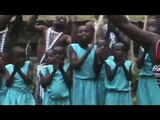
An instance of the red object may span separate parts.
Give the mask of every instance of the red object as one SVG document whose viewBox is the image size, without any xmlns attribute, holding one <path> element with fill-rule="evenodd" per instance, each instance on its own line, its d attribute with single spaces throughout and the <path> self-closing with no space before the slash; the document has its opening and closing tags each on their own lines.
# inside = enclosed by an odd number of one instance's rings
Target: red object
<svg viewBox="0 0 160 120">
<path fill-rule="evenodd" d="M 160 59 L 160 40 L 159 40 L 156 46 L 156 59 Z"/>
</svg>

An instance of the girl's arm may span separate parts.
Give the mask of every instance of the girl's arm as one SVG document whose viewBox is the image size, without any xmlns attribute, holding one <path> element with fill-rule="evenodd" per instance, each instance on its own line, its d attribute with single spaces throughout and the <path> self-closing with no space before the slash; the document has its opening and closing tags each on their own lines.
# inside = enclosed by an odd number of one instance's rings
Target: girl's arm
<svg viewBox="0 0 160 120">
<path fill-rule="evenodd" d="M 29 31 L 34 30 L 35 30 L 40 33 L 44 33 L 42 32 L 48 28 L 48 27 L 44 25 L 40 25 L 36 26 L 37 18 L 38 20 L 38 15 L 32 15 L 29 20 L 27 27 Z"/>
<path fill-rule="evenodd" d="M 10 76 L 9 73 L 7 73 L 9 77 L 8 78 L 6 82 L 6 86 L 9 88 L 12 84 L 14 80 L 14 77 L 16 73 L 16 69 L 14 67 L 14 70 Z"/>
<path fill-rule="evenodd" d="M 159 38 L 159 35 L 148 31 L 145 31 L 141 29 L 135 25 L 130 22 L 125 16 L 126 15 L 107 15 L 108 18 L 114 25 L 116 27 L 130 38 L 134 41 L 143 46 L 144 47 L 150 48 Z"/>
<path fill-rule="evenodd" d="M 25 82 L 25 83 L 29 85 L 32 84 L 33 76 L 33 66 L 30 62 L 28 69 L 29 69 L 27 75 L 24 74 L 19 67 L 15 68 L 17 69 L 17 71 Z"/>
<path fill-rule="evenodd" d="M 72 86 L 72 81 L 73 83 L 72 78 L 72 72 L 71 67 L 70 65 L 66 72 L 64 71 L 63 67 L 59 67 L 59 69 L 62 74 L 64 80 L 66 84 L 66 85 L 68 88 L 70 90 Z"/>
<path fill-rule="evenodd" d="M 119 63 L 118 65 L 117 63 L 115 67 L 112 71 L 110 67 L 106 62 L 105 64 L 106 72 L 108 80 L 111 80 L 109 81 L 113 80 L 119 67 Z"/>
<path fill-rule="evenodd" d="M 58 69 L 54 69 L 52 73 L 50 74 L 48 69 L 47 68 L 46 75 L 48 76 L 44 77 L 43 76 L 41 72 L 40 73 L 40 84 L 41 84 L 43 88 L 45 88 L 51 84 L 54 76 L 57 70 Z"/>
<path fill-rule="evenodd" d="M 122 67 L 124 71 L 125 75 L 127 79 L 127 80 L 131 81 L 132 79 L 132 69 L 131 71 L 132 65 L 130 65 L 129 72 L 123 63 Z"/>
<path fill-rule="evenodd" d="M 95 79 L 97 79 L 98 78 L 102 68 L 103 64 L 103 62 L 98 59 L 98 55 L 96 54 L 95 53 L 94 59 L 93 68 L 95 75 Z"/>
<path fill-rule="evenodd" d="M 88 48 L 86 53 L 81 57 L 83 58 L 78 59 L 76 52 L 74 51 L 72 47 L 69 47 L 69 55 L 71 63 L 72 68 L 76 70 L 80 69 L 82 65 L 90 53 L 94 45 L 90 45 L 92 46 Z"/>
<path fill-rule="evenodd" d="M 140 69 L 143 67 L 145 58 L 147 51 L 145 50 L 139 57 L 136 61 L 137 67 Z M 141 50 L 141 52 L 142 52 L 142 51 Z"/>
</svg>

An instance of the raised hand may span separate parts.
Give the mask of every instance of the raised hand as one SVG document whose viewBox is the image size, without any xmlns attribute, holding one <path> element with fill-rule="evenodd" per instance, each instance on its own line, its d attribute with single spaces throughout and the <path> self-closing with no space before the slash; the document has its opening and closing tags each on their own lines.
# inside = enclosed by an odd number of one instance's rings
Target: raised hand
<svg viewBox="0 0 160 120">
<path fill-rule="evenodd" d="M 59 60 L 58 63 L 58 68 L 59 70 L 63 70 L 64 61 L 63 60 Z"/>
<path fill-rule="evenodd" d="M 92 42 L 89 48 L 88 47 L 88 52 L 91 52 L 95 44 L 93 43 Z"/>
<path fill-rule="evenodd" d="M 122 60 L 117 62 L 118 67 L 119 66 L 123 66 L 125 61 L 122 59 Z"/>
</svg>

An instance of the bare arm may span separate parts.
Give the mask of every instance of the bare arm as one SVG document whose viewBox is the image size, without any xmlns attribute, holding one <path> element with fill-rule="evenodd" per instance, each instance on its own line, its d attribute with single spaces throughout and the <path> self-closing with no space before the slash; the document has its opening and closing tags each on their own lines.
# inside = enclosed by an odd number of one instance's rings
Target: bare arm
<svg viewBox="0 0 160 120">
<path fill-rule="evenodd" d="M 34 27 L 37 21 L 38 17 L 38 15 L 34 15 L 30 16 L 28 23 L 28 29 L 30 30 L 34 29 Z"/>
<path fill-rule="evenodd" d="M 48 68 L 47 70 L 47 74 L 46 72 L 47 76 L 45 77 L 44 78 L 41 72 L 40 73 L 40 84 L 41 84 L 43 88 L 45 88 L 49 85 L 50 85 L 57 70 L 58 69 L 54 69 L 52 73 L 50 75 Z"/>
<path fill-rule="evenodd" d="M 6 86 L 9 87 L 11 86 L 14 80 L 14 77 L 16 73 L 16 72 L 15 68 L 11 75 L 10 76 L 8 72 L 8 75 L 9 77 L 6 82 Z"/>
<path fill-rule="evenodd" d="M 137 67 L 140 69 L 143 67 L 146 54 L 147 53 L 146 50 L 143 52 L 141 50 L 141 54 L 140 54 L 138 59 L 136 61 Z"/>
<path fill-rule="evenodd" d="M 95 78 L 97 79 L 98 78 L 102 68 L 104 61 L 99 60 L 97 53 L 96 53 L 94 57 L 93 69 L 95 74 Z"/>
<path fill-rule="evenodd" d="M 134 41 L 138 43 L 144 47 L 147 47 L 145 46 L 150 47 L 152 44 L 153 46 L 153 41 L 157 41 L 159 39 L 159 35 L 146 31 L 142 30 L 135 25 L 130 22 L 125 16 L 126 15 L 107 15 L 108 18 L 115 26 L 116 27 L 120 30 L 130 38 Z"/>
<path fill-rule="evenodd" d="M 28 30 L 33 30 L 33 29 L 41 33 L 42 33 L 43 30 L 49 28 L 43 25 L 40 25 L 36 26 L 36 22 L 37 22 L 38 15 L 32 15 L 29 20 L 28 25 Z"/>
<path fill-rule="evenodd" d="M 129 71 L 127 69 L 123 63 L 122 67 L 124 71 L 125 75 L 127 79 L 127 80 L 131 81 L 132 79 L 132 70 L 131 69 L 132 65 L 130 66 Z"/>
<path fill-rule="evenodd" d="M 34 65 L 30 64 L 28 69 L 29 69 L 27 73 L 27 75 L 26 75 L 22 72 L 20 68 L 16 68 L 17 70 L 17 71 L 25 82 L 25 83 L 29 85 L 32 84 L 33 76 L 33 66 Z"/>
<path fill-rule="evenodd" d="M 16 15 L 16 17 L 14 21 L 13 22 L 14 25 L 12 26 L 16 28 L 22 24 L 23 20 L 23 19 L 22 15 Z"/>
<path fill-rule="evenodd" d="M 22 26 L 23 24 L 23 19 L 22 15 L 17 15 L 15 19 L 11 25 L 9 27 L 11 31 L 10 34 L 12 37 L 13 39 L 13 36 L 16 40 L 19 34 L 19 30 L 20 32 L 21 27 L 24 27 Z"/>
<path fill-rule="evenodd" d="M 73 72 L 70 64 L 70 67 L 67 69 L 66 74 L 67 78 L 68 78 L 66 82 L 67 85 L 70 91 L 71 87 L 72 89 L 73 82 L 72 75 L 73 77 Z"/>
<path fill-rule="evenodd" d="M 67 69 L 66 73 L 63 68 L 64 67 L 60 67 L 59 69 L 62 75 L 67 87 L 68 87 L 69 91 L 71 89 L 72 85 L 72 75 L 71 66 Z"/>
<path fill-rule="evenodd" d="M 111 80 L 109 81 L 113 80 L 119 67 L 120 66 L 116 64 L 115 68 L 112 70 L 111 70 L 110 66 L 106 63 L 105 63 L 106 73 L 108 80 Z"/>
<path fill-rule="evenodd" d="M 123 42 L 126 46 L 128 51 L 130 48 L 130 43 L 131 41 L 123 32 L 119 31 L 119 35 L 122 41 L 122 44 Z"/>
<path fill-rule="evenodd" d="M 71 36 L 67 35 L 66 34 L 67 39 L 66 37 L 66 41 L 68 45 L 72 43 L 72 39 Z"/>
</svg>

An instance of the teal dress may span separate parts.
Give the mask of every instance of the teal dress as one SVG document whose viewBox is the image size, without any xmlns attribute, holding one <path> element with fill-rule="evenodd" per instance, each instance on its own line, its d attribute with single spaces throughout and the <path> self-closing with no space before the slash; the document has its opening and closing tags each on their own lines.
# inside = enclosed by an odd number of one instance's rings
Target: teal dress
<svg viewBox="0 0 160 120">
<path fill-rule="evenodd" d="M 4 103 L 5 98 L 7 93 L 7 89 L 8 90 L 6 86 L 6 82 L 7 78 L 2 78 L 1 82 L 0 91 L 0 105 L 3 105 Z"/>
<path fill-rule="evenodd" d="M 4 104 L 7 105 L 35 105 L 35 101 L 33 95 L 32 96 L 30 85 L 27 85 L 20 75 L 17 72 L 14 77 L 14 79 L 13 83 L 9 89 L 8 87 L 8 91 L 6 95 L 5 102 Z M 27 75 L 29 64 L 32 62 L 28 61 L 25 61 L 25 63 L 23 67 L 22 66 L 21 70 L 25 75 Z M 10 64 L 6 66 L 6 68 L 9 74 L 11 75 L 14 69 L 14 65 L 12 64 Z"/>
<path fill-rule="evenodd" d="M 100 105 L 105 105 L 105 99 L 106 91 L 105 87 L 106 73 L 105 65 L 103 64 L 101 71 L 98 78 L 97 79 L 97 83 L 98 81 L 97 86 L 97 104 Z M 113 60 L 114 58 L 114 56 L 108 56 L 107 60 L 108 59 Z"/>
<path fill-rule="evenodd" d="M 50 85 L 45 89 L 44 98 L 42 102 L 42 105 L 70 105 L 69 96 L 69 91 L 64 80 L 62 75 L 60 71 L 58 70 L 57 70 L 54 77 L 53 78 L 52 83 L 51 81 L 51 85 Z M 44 77 L 46 76 L 46 70 L 48 69 L 50 73 L 52 73 L 54 69 L 53 65 L 48 65 L 47 68 L 42 69 L 41 72 Z M 66 70 L 68 69 L 70 64 L 68 63 L 67 62 L 64 66 L 64 71 L 68 71 Z"/>
<path fill-rule="evenodd" d="M 137 96 L 137 104 L 140 105 L 160 105 L 160 89 L 158 85 L 157 80 L 156 80 L 154 72 L 152 70 L 153 66 L 152 64 L 150 55 L 147 53 L 145 57 L 145 59 L 143 67 L 141 69 L 139 74 L 140 78 L 138 83 Z"/>
<path fill-rule="evenodd" d="M 108 80 L 106 76 L 106 78 L 105 82 L 106 94 L 105 101 L 105 105 L 132 105 L 131 90 L 131 81 L 127 80 L 127 79 L 124 72 L 122 67 L 119 67 L 113 80 L 111 81 Z M 105 62 L 105 64 L 108 64 L 112 70 L 115 68 L 116 64 L 113 59 L 107 59 Z M 124 64 L 127 69 L 129 70 L 129 69 L 132 64 L 133 63 L 129 60 L 126 60 Z"/>
<path fill-rule="evenodd" d="M 97 80 L 95 80 L 95 74 L 93 68 L 93 64 L 95 52 L 95 48 L 94 47 L 88 56 L 79 70 L 73 70 L 73 86 L 71 92 L 71 97 L 73 106 L 74 105 L 97 105 Z M 80 47 L 79 44 L 71 44 L 70 47 L 72 47 L 77 54 L 78 58 L 80 59 L 86 52 L 86 50 Z"/>
<path fill-rule="evenodd" d="M 104 105 L 105 103 L 105 81 L 106 73 L 104 63 L 101 70 L 101 71 L 98 78 L 97 79 L 97 104 L 100 105 Z"/>
</svg>

